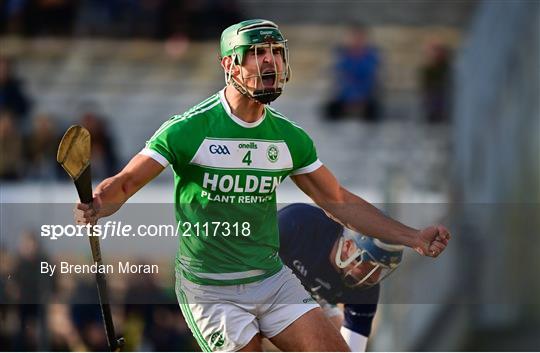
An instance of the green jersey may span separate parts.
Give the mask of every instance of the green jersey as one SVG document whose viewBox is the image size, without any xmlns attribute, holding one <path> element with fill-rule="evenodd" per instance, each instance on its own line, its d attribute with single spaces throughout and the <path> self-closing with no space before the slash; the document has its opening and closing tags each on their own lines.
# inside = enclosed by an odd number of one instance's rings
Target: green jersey
<svg viewBox="0 0 540 353">
<path fill-rule="evenodd" d="M 141 153 L 149 156 L 165 166 L 171 165 L 175 176 L 175 210 L 180 243 L 176 258 L 176 267 L 189 281 L 206 285 L 224 285 L 248 283 L 261 280 L 274 274 L 281 269 L 282 263 L 278 255 L 279 241 L 277 221 L 276 188 L 287 176 L 312 172 L 322 165 L 317 156 L 314 144 L 306 132 L 269 106 L 265 106 L 263 116 L 255 122 L 247 123 L 233 115 L 222 90 L 181 115 L 175 115 L 161 126 L 150 139 Z"/>
</svg>

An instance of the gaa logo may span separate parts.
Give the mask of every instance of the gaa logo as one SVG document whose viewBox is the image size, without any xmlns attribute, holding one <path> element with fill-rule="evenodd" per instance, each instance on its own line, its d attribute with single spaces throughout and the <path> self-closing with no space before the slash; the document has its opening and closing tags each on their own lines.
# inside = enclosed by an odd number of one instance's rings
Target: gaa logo
<svg viewBox="0 0 540 353">
<path fill-rule="evenodd" d="M 213 333 L 210 337 L 210 344 L 217 348 L 222 347 L 225 341 L 224 338 L 223 333 L 218 331 L 218 332 Z"/>
<path fill-rule="evenodd" d="M 267 149 L 267 157 L 269 161 L 273 163 L 277 161 L 279 155 L 279 151 L 278 147 L 274 145 L 270 145 Z"/>
<path fill-rule="evenodd" d="M 215 145 L 213 144 L 209 146 L 209 150 L 211 154 L 221 154 L 219 155 L 225 154 L 230 155 L 230 151 L 228 149 L 226 145 Z"/>
</svg>

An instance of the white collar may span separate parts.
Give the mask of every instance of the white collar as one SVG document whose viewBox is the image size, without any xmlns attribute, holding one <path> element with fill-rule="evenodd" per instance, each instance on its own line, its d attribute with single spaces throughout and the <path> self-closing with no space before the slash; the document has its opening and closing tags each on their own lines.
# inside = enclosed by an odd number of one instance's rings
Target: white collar
<svg viewBox="0 0 540 353">
<path fill-rule="evenodd" d="M 241 126 L 247 128 L 254 128 L 260 125 L 264 120 L 266 116 L 266 107 L 264 107 L 264 111 L 261 117 L 255 121 L 253 122 L 246 122 L 233 114 L 229 105 L 225 97 L 225 88 L 220 91 L 219 90 L 219 95 L 221 103 L 229 117 L 236 123 Z"/>
</svg>

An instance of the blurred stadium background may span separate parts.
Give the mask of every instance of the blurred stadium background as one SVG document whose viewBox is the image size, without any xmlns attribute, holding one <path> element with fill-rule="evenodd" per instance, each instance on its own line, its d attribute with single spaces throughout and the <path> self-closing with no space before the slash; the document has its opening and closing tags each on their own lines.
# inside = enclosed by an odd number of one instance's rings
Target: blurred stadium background
<svg viewBox="0 0 540 353">
<path fill-rule="evenodd" d="M 540 219 L 540 1 L 277 1 L 55 0 L 8 0 L 0 2 L 0 85 L 0 178 L 0 255 L 0 350 L 107 350 L 97 307 L 92 277 L 43 279 L 36 268 L 41 259 L 88 259 L 87 243 L 79 239 L 48 241 L 38 238 L 39 225 L 47 223 L 54 211 L 69 219 L 75 192 L 55 163 L 55 149 L 66 126 L 81 122 L 91 130 L 94 141 L 93 171 L 97 181 L 119 169 L 170 114 L 181 112 L 223 87 L 223 75 L 217 60 L 218 36 L 227 25 L 246 18 L 266 18 L 277 21 L 290 43 L 293 78 L 274 106 L 306 129 L 315 140 L 321 160 L 332 169 L 344 185 L 406 223 L 419 227 L 435 220 L 447 223 L 455 235 L 446 253 L 434 261 L 408 253 L 400 270 L 386 281 L 369 349 L 385 351 L 430 350 L 540 350 L 538 331 L 540 320 Z M 122 276 L 110 279 L 116 321 L 131 350 L 198 350 L 174 300 L 172 264 L 177 239 L 157 242 L 131 241 L 127 250 L 111 241 L 101 242 L 106 261 L 123 257 L 143 263 L 161 263 L 160 276 Z M 366 26 L 370 42 L 378 48 L 381 60 L 377 90 L 382 114 L 376 122 L 353 118 L 330 122 L 321 118 L 321 107 L 335 91 L 333 60 L 336 46 L 343 42 L 351 22 Z M 448 91 L 444 91 L 443 117 L 435 122 L 426 117 L 426 70 L 434 48 L 448 52 Z M 169 169 L 132 199 L 131 218 L 146 211 L 136 203 L 172 203 L 172 177 Z M 279 202 L 309 201 L 288 181 L 280 187 Z"/>
</svg>

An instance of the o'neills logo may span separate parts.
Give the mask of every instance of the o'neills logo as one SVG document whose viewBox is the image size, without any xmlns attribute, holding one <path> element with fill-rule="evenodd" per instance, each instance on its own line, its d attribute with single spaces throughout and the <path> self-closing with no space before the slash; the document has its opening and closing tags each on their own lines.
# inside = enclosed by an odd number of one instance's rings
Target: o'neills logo
<svg viewBox="0 0 540 353">
<path fill-rule="evenodd" d="M 256 143 L 255 142 L 252 142 L 248 143 L 240 143 L 238 146 L 239 149 L 257 149 L 258 147 Z"/>
</svg>

